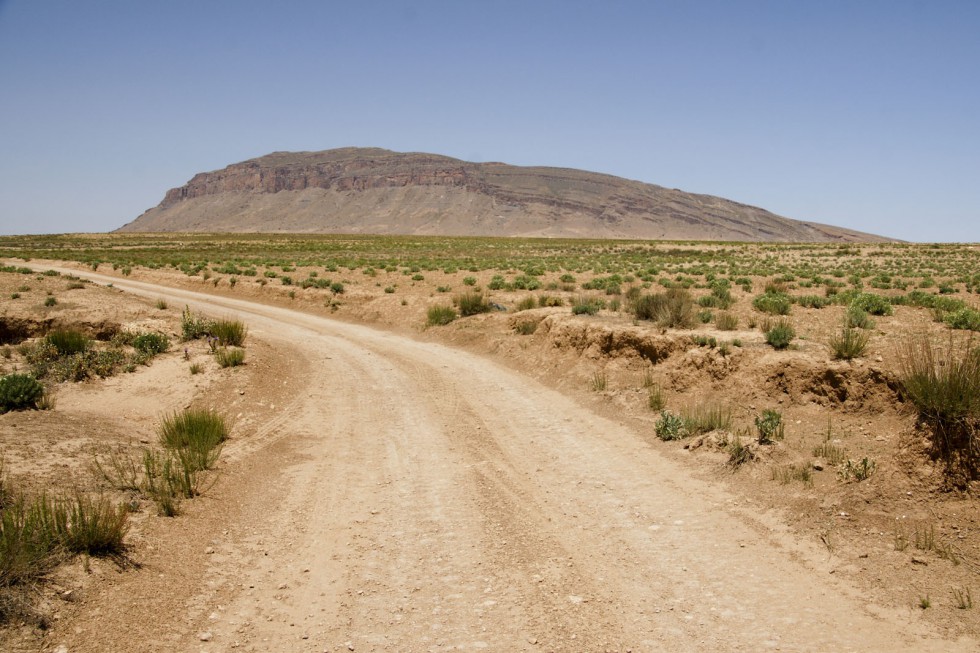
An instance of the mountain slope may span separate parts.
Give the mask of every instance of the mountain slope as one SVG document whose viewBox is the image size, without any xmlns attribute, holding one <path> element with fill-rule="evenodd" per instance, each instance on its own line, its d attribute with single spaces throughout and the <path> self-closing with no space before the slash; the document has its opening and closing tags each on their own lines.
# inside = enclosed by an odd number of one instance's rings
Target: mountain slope
<svg viewBox="0 0 980 653">
<path fill-rule="evenodd" d="M 228 166 L 221 170 L 197 174 L 186 185 L 169 190 L 161 203 L 118 230 L 125 232 L 271 232 L 404 234 L 778 241 L 848 241 L 883 240 L 879 237 L 830 226 L 791 220 L 758 208 L 712 196 L 693 194 L 612 176 L 573 169 L 513 166 L 500 163 L 473 163 L 434 154 L 392 152 L 373 148 L 345 148 L 318 152 L 279 152 Z"/>
</svg>

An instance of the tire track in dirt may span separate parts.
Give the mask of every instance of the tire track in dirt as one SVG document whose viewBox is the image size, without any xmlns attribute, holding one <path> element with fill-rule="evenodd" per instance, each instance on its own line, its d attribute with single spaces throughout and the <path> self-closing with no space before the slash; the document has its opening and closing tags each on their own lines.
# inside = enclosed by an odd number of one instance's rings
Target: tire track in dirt
<svg viewBox="0 0 980 653">
<path fill-rule="evenodd" d="M 690 478 L 627 428 L 594 414 L 564 396 L 474 355 L 384 332 L 258 304 L 112 279 L 117 287 L 233 311 L 250 324 L 254 337 L 289 343 L 306 351 L 314 374 L 281 427 L 301 460 L 285 472 L 289 489 L 251 538 L 215 566 L 233 592 L 210 627 L 214 638 L 205 643 L 187 639 L 176 650 L 324 651 L 345 648 L 373 651 L 479 650 L 924 651 L 975 650 L 976 641 L 942 642 L 908 612 L 883 610 L 823 573 L 819 559 L 800 560 L 799 549 L 732 504 L 719 488 Z"/>
</svg>

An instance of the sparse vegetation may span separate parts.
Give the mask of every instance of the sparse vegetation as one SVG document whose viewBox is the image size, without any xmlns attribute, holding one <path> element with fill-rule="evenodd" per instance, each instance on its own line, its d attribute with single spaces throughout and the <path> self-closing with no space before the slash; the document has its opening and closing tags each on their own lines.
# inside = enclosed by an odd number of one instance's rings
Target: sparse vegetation
<svg viewBox="0 0 980 653">
<path fill-rule="evenodd" d="M 45 390 L 42 384 L 29 374 L 14 373 L 0 377 L 0 414 L 15 410 L 36 409 L 44 396 Z"/>
<path fill-rule="evenodd" d="M 782 414 L 778 411 L 770 409 L 766 409 L 754 419 L 758 435 L 758 440 L 760 444 L 770 444 L 778 440 L 783 440 L 785 427 L 782 418 Z"/>
<path fill-rule="evenodd" d="M 934 457 L 942 460 L 946 466 L 947 480 L 953 487 L 963 488 L 980 475 L 980 440 L 977 433 L 980 428 L 980 349 L 974 347 L 971 340 L 960 344 L 951 339 L 944 348 L 936 348 L 926 339 L 912 339 L 906 341 L 899 352 L 901 371 L 900 380 L 904 394 L 913 404 L 926 427 Z"/>
<path fill-rule="evenodd" d="M 472 292 L 468 292 L 457 295 L 453 298 L 454 305 L 458 307 L 460 316 L 465 317 L 479 314 L 489 312 L 491 308 L 490 304 L 481 293 Z"/>
<path fill-rule="evenodd" d="M 655 425 L 655 432 L 658 438 L 665 441 L 679 440 L 687 436 L 682 417 L 674 414 L 667 410 L 661 410 L 660 417 Z"/>
<path fill-rule="evenodd" d="M 870 334 L 852 327 L 844 326 L 839 331 L 832 335 L 828 343 L 832 353 L 833 358 L 839 360 L 850 360 L 862 356 L 865 352 L 870 338 Z"/>
<path fill-rule="evenodd" d="M 221 347 L 214 350 L 215 360 L 221 368 L 236 367 L 243 365 L 245 358 L 245 350 L 238 348 Z"/>
<path fill-rule="evenodd" d="M 784 319 L 780 319 L 764 325 L 764 331 L 766 343 L 770 345 L 775 349 L 779 350 L 787 348 L 795 337 L 796 333 L 790 322 Z"/>
<path fill-rule="evenodd" d="M 430 307 L 427 311 L 427 326 L 439 326 L 448 324 L 453 321 L 459 316 L 457 312 L 452 306 L 437 305 Z"/>
<path fill-rule="evenodd" d="M 876 471 L 876 464 L 874 460 L 864 457 L 860 461 L 846 460 L 838 469 L 838 474 L 841 479 L 845 481 L 853 480 L 859 482 L 867 479 Z"/>
</svg>

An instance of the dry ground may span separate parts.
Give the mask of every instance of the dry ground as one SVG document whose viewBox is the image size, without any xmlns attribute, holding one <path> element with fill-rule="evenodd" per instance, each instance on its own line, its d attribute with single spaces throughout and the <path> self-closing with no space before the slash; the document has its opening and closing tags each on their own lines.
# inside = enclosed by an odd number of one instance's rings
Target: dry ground
<svg viewBox="0 0 980 653">
<path fill-rule="evenodd" d="M 138 570 L 96 560 L 68 564 L 37 594 L 52 623 L 46 632 L 27 626 L 9 628 L 0 640 L 8 650 L 284 650 L 717 650 L 976 650 L 979 611 L 957 609 L 952 591 L 969 589 L 980 598 L 978 521 L 975 499 L 936 492 L 936 473 L 915 442 L 913 420 L 890 387 L 892 347 L 908 331 L 942 333 L 923 311 L 898 307 L 896 317 L 881 318 L 870 355 L 857 363 L 831 363 L 821 342 L 840 319 L 835 309 L 797 313 L 801 348 L 780 354 L 764 345 L 757 330 L 713 335 L 744 340 L 728 358 L 695 346 L 684 333 L 661 334 L 616 314 L 574 319 L 566 308 L 480 316 L 421 332 L 427 306 L 449 300 L 433 290 L 440 278 L 388 295 L 377 286 L 352 284 L 342 297 L 296 289 L 215 285 L 160 271 L 135 271 L 131 278 L 89 275 L 79 267 L 75 273 L 115 284 L 66 291 L 64 278 L 0 275 L 4 313 L 92 326 L 107 322 L 177 334 L 181 307 L 242 318 L 251 325 L 246 367 L 220 371 L 199 341 L 182 345 L 132 374 L 57 388 L 55 410 L 0 415 L 0 441 L 12 479 L 30 489 L 93 485 L 87 463 L 104 447 L 138 448 L 153 439 L 160 414 L 195 403 L 220 408 L 234 424 L 216 485 L 175 520 L 157 517 L 149 505 L 134 515 L 131 558 Z M 779 407 L 788 421 L 786 440 L 732 474 L 710 440 L 696 449 L 656 440 L 643 382 L 648 378 L 663 385 L 671 408 L 710 398 L 733 405 L 737 423 L 747 425 L 762 408 Z M 829 437 L 852 458 L 872 457 L 878 468 L 868 481 L 841 483 L 832 467 L 813 474 L 813 486 L 773 480 L 773 469 L 813 462 L 812 448 L 825 440 Z M 953 556 L 915 547 L 915 534 L 930 532 Z M 535 335 L 515 335 L 513 320 L 541 320 Z M 599 370 L 609 379 L 605 391 L 592 392 L 588 380 Z M 32 286 L 17 300 L 6 299 L 20 283 Z M 494 297 L 508 307 L 526 293 Z M 43 307 L 47 290 L 59 298 L 57 306 Z M 203 364 L 204 374 L 189 375 L 190 362 Z M 14 352 L 3 369 L 21 364 Z"/>
</svg>

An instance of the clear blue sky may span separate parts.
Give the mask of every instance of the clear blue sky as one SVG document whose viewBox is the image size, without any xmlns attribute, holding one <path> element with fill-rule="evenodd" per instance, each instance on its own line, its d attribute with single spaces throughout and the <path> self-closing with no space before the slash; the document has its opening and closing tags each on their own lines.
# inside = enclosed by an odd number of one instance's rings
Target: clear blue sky
<svg viewBox="0 0 980 653">
<path fill-rule="evenodd" d="M 657 2 L 494 0 L 208 1 L 0 0 L 0 233 L 108 231 L 133 219 L 194 174 L 274 151 L 363 146 L 444 154 L 470 160 L 575 167 L 742 201 L 797 219 L 824 222 L 915 241 L 980 241 L 980 1 Z"/>
</svg>

